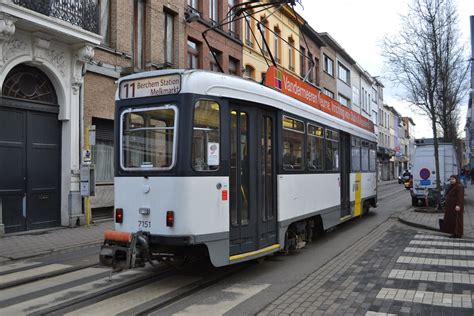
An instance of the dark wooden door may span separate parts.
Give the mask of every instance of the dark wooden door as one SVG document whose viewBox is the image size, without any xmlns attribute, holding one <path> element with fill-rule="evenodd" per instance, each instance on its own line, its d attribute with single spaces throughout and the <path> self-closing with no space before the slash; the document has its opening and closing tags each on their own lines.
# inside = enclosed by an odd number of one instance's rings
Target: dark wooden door
<svg viewBox="0 0 474 316">
<path fill-rule="evenodd" d="M 57 113 L 50 113 L 16 109 L 5 107 L 0 107 L 0 175 L 0 198 L 6 233 L 35 229 L 52 227 L 60 225 L 60 183 L 59 179 L 60 169 L 60 123 L 57 118 Z"/>
<path fill-rule="evenodd" d="M 3 221 L 6 233 L 22 231 L 26 229 L 26 210 L 24 206 L 26 205 L 25 186 L 26 173 L 25 166 L 26 140 L 26 111 L 0 107 L 0 200 L 2 211 Z"/>
<path fill-rule="evenodd" d="M 60 188 L 59 184 L 60 156 L 60 123 L 57 118 L 58 114 L 28 111 L 27 118 L 27 132 L 26 169 L 27 173 L 26 182 L 27 220 L 27 229 L 37 229 L 58 226 L 60 223 L 60 213 L 59 196 Z"/>
</svg>

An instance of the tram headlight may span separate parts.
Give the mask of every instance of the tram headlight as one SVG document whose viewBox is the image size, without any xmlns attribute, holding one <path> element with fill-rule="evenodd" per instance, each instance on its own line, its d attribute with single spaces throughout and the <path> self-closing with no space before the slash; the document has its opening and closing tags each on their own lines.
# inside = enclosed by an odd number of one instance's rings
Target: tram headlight
<svg viewBox="0 0 474 316">
<path fill-rule="evenodd" d="M 121 208 L 116 208 L 115 213 L 115 222 L 118 223 L 123 223 L 123 209 Z"/>
<path fill-rule="evenodd" d="M 167 211 L 166 216 L 166 226 L 169 227 L 173 227 L 174 223 L 174 211 Z"/>
</svg>

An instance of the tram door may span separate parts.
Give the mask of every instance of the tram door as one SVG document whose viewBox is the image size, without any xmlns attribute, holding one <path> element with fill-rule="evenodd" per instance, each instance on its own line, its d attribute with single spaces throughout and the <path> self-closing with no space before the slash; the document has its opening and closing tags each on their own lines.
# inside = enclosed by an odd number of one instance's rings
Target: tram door
<svg viewBox="0 0 474 316">
<path fill-rule="evenodd" d="M 231 255 L 257 250 L 276 243 L 277 239 L 275 156 L 274 140 L 275 132 L 275 121 L 274 114 L 254 107 L 232 106 L 229 111 L 230 120 L 230 251 Z"/>
<path fill-rule="evenodd" d="M 340 157 L 341 161 L 340 166 L 340 181 L 341 203 L 341 218 L 342 218 L 351 214 L 350 201 L 350 163 L 351 159 L 350 154 L 350 135 L 340 132 L 340 149 L 341 153 Z"/>
</svg>

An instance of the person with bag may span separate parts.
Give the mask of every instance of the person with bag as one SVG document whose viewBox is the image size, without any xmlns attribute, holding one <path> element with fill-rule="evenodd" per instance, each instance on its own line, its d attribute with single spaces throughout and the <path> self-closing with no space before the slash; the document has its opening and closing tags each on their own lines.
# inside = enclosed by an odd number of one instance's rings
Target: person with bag
<svg viewBox="0 0 474 316">
<path fill-rule="evenodd" d="M 451 175 L 449 181 L 450 181 L 450 185 L 446 193 L 446 204 L 444 216 L 444 220 L 442 222 L 442 230 L 447 233 L 451 234 L 450 238 L 461 238 L 463 235 L 463 224 L 464 202 L 464 187 L 456 175 Z"/>
</svg>

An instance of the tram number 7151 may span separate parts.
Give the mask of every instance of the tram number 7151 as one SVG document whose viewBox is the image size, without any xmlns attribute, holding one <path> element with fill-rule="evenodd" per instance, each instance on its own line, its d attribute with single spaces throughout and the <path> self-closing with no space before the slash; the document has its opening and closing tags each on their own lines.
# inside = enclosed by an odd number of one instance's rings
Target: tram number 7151
<svg viewBox="0 0 474 316">
<path fill-rule="evenodd" d="M 139 220 L 138 223 L 138 227 L 141 228 L 151 228 L 151 221 L 145 221 Z"/>
</svg>

